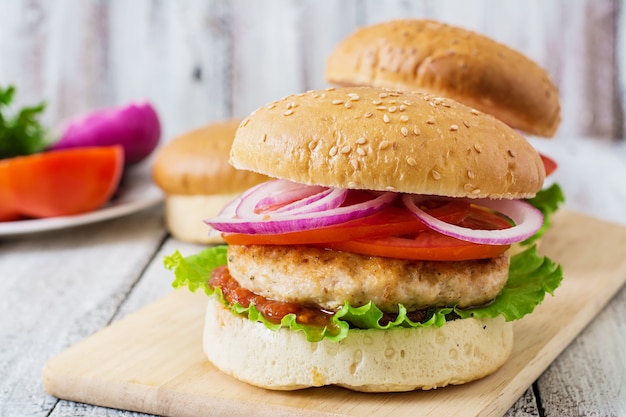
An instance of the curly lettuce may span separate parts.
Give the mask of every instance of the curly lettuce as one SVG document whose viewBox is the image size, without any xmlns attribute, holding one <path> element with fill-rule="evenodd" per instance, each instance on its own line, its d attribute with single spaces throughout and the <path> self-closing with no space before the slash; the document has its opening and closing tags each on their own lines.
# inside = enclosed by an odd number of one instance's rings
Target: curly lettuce
<svg viewBox="0 0 626 417">
<path fill-rule="evenodd" d="M 294 314 L 285 315 L 279 324 L 268 321 L 253 305 L 245 307 L 237 303 L 229 305 L 219 288 L 213 289 L 207 284 L 212 269 L 226 264 L 226 245 L 221 245 L 207 248 L 198 253 L 184 258 L 178 251 L 164 259 L 165 266 L 174 271 L 175 278 L 172 284 L 174 288 L 188 287 L 192 292 L 202 288 L 207 295 L 216 297 L 234 313 L 246 316 L 251 320 L 262 323 L 269 329 L 289 328 L 294 331 L 302 331 L 308 340 L 312 342 L 319 341 L 325 338 L 335 342 L 345 338 L 352 328 L 385 330 L 397 327 L 442 327 L 447 320 L 472 317 L 481 318 L 491 318 L 501 315 L 508 321 L 517 320 L 530 313 L 543 301 L 546 293 L 553 295 L 562 280 L 562 268 L 547 258 L 539 255 L 534 245 L 511 258 L 508 279 L 500 294 L 488 305 L 467 309 L 461 309 L 456 307 L 434 308 L 429 311 L 430 317 L 425 322 L 413 322 L 407 315 L 406 307 L 399 304 L 397 317 L 393 320 L 381 325 L 384 313 L 372 302 L 355 308 L 347 302 L 331 317 L 330 324 L 324 327 L 298 323 Z"/>
<path fill-rule="evenodd" d="M 556 213 L 565 200 L 564 192 L 556 182 L 549 187 L 543 189 L 538 192 L 535 197 L 525 200 L 543 213 L 544 218 L 544 222 L 541 228 L 531 237 L 520 243 L 523 246 L 529 246 L 538 241 L 552 225 L 551 218 L 554 213 Z"/>
</svg>

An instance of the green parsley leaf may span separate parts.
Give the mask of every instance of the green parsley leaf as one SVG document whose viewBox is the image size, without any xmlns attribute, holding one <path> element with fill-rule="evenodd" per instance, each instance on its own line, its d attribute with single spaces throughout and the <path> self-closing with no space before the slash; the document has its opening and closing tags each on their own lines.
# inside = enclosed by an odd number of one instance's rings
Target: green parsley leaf
<svg viewBox="0 0 626 417">
<path fill-rule="evenodd" d="M 48 131 L 40 124 L 38 119 L 46 106 L 44 102 L 34 106 L 26 107 L 21 108 L 17 113 L 10 112 L 10 106 L 13 101 L 15 94 L 15 87 L 10 86 L 4 89 L 0 86 L 0 159 L 33 154 L 44 150 L 48 145 L 46 136 Z"/>
</svg>

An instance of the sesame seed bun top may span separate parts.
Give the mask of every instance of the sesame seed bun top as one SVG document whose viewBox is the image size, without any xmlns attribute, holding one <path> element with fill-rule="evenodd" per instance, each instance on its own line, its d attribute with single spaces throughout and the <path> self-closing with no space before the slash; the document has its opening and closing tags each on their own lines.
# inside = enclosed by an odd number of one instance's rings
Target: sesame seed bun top
<svg viewBox="0 0 626 417">
<path fill-rule="evenodd" d="M 329 82 L 339 85 L 360 85 L 401 89 L 422 89 L 438 95 L 450 97 L 462 103 L 493 115 L 513 127 L 532 134 L 548 137 L 554 136 L 560 122 L 560 104 L 557 89 L 546 71 L 526 56 L 485 36 L 457 27 L 429 20 L 406 19 L 386 22 L 360 28 L 337 45 L 327 61 L 326 77 Z"/>
<path fill-rule="evenodd" d="M 524 137 L 492 116 L 460 104 L 451 99 L 420 92 L 398 91 L 367 87 L 353 87 L 322 90 L 288 96 L 260 108 L 243 121 L 236 133 L 230 155 L 230 162 L 235 167 L 301 183 L 348 188 L 461 197 L 524 198 L 533 196 L 543 185 L 545 171 L 540 156 Z"/>
</svg>

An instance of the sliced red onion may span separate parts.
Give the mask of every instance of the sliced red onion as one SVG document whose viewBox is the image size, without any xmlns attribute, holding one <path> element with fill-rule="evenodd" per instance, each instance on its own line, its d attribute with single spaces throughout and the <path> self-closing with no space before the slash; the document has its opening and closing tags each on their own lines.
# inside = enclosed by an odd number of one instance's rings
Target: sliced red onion
<svg viewBox="0 0 626 417">
<path fill-rule="evenodd" d="M 222 232 L 252 234 L 272 234 L 293 232 L 318 228 L 342 223 L 373 214 L 387 206 L 393 202 L 398 194 L 390 192 L 379 194 L 373 194 L 370 200 L 346 206 L 340 206 L 345 200 L 348 190 L 330 187 L 329 192 L 310 204 L 292 210 L 280 212 L 276 211 L 261 213 L 255 213 L 254 208 L 259 201 L 260 189 L 266 188 L 268 190 L 280 184 L 266 184 L 265 187 L 255 187 L 231 203 L 216 217 L 205 220 L 205 223 Z M 237 205 L 236 209 L 232 208 Z"/>
<path fill-rule="evenodd" d="M 258 185 L 250 189 L 243 194 L 240 203 L 237 207 L 235 212 L 238 218 L 247 218 L 251 219 L 255 217 L 261 218 L 267 216 L 267 213 L 291 212 L 292 215 L 301 212 L 310 212 L 339 207 L 345 199 L 347 191 L 334 188 L 298 184 L 285 180 L 273 180 Z M 278 209 L 273 209 L 262 201 L 270 201 L 267 196 L 276 194 L 281 192 L 282 190 L 286 190 L 290 197 L 271 197 L 271 200 L 282 203 L 290 203 L 285 206 L 282 206 Z M 298 186 L 302 191 L 295 190 L 294 185 Z M 290 200 L 295 197 L 299 197 L 299 200 Z"/>
<path fill-rule="evenodd" d="M 300 201 L 304 201 L 306 197 L 311 197 L 328 190 L 328 187 L 318 186 L 307 186 L 289 181 L 285 180 L 277 180 L 273 181 L 269 181 L 266 186 L 270 186 L 273 188 L 272 192 L 260 199 L 255 207 L 255 212 L 263 211 L 277 206 L 281 206 Z M 267 192 L 261 187 L 262 192 Z"/>
<path fill-rule="evenodd" d="M 423 196 L 404 194 L 402 198 L 405 205 L 410 211 L 430 228 L 445 235 L 469 242 L 492 245 L 506 245 L 520 242 L 535 234 L 543 224 L 543 216 L 541 212 L 527 202 L 520 200 L 469 199 L 465 200 L 472 204 L 485 207 L 503 214 L 515 222 L 513 227 L 500 230 L 476 230 L 446 223 L 428 214 L 418 207 L 420 200 Z"/>
</svg>

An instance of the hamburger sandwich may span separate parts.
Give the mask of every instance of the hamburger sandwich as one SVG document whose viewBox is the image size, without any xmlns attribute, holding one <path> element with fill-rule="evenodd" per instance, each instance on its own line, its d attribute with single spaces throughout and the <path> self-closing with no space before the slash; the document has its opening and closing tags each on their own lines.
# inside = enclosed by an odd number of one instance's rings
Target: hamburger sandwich
<svg viewBox="0 0 626 417">
<path fill-rule="evenodd" d="M 425 91 L 440 96 L 449 97 L 461 103 L 494 116 L 515 129 L 526 134 L 548 138 L 554 136 L 560 123 L 560 103 L 558 90 L 545 69 L 523 54 L 481 34 L 462 28 L 431 20 L 419 19 L 399 19 L 361 27 L 340 42 L 332 52 L 327 61 L 326 78 L 330 83 L 340 86 L 366 86 Z M 518 246 L 527 246 L 535 242 L 549 227 L 550 217 L 564 201 L 563 193 L 558 183 L 552 183 L 529 202 L 543 212 L 546 223 L 540 234 Z M 546 167 L 546 175 L 550 175 L 557 167 L 557 163 L 546 155 L 541 155 Z"/>
<path fill-rule="evenodd" d="M 206 223 L 220 232 L 229 246 L 215 246 L 184 258 L 178 251 L 165 259 L 165 265 L 175 271 L 174 287 L 202 288 L 208 296 L 203 345 L 207 357 L 218 369 L 249 384 L 274 390 L 290 390 L 336 384 L 356 391 L 385 392 L 435 388 L 466 383 L 495 372 L 509 357 L 513 344 L 512 322 L 524 316 L 558 287 L 562 276 L 560 267 L 538 254 L 535 246 L 510 258 L 508 246 L 531 236 L 542 226 L 542 214 L 522 199 L 534 196 L 544 183 L 545 169 L 539 154 L 520 134 L 492 116 L 453 101 L 427 93 L 358 87 L 321 90 L 289 96 L 260 108 L 243 121 L 236 133 L 229 160 L 235 167 L 276 178 L 245 191 Z"/>
<path fill-rule="evenodd" d="M 268 179 L 267 177 L 247 171 L 236 170 L 228 162 L 230 148 L 237 128 L 242 119 L 232 119 L 213 123 L 179 135 L 159 149 L 155 157 L 152 168 L 153 181 L 165 193 L 165 217 L 167 230 L 176 238 L 182 241 L 207 244 L 212 243 L 223 243 L 219 235 L 210 234 L 197 226 L 206 218 L 217 214 L 227 202 L 246 189 Z"/>
</svg>

